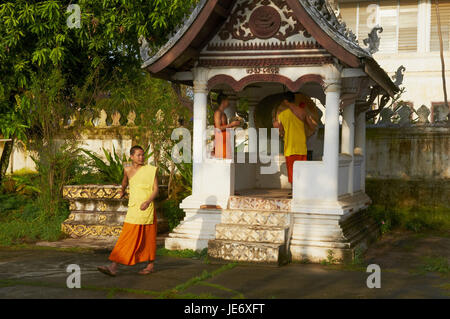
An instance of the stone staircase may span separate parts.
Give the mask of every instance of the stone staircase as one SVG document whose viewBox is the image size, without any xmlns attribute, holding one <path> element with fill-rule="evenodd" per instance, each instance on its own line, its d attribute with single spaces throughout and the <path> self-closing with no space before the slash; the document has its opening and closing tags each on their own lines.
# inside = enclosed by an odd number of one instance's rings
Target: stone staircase
<svg viewBox="0 0 450 319">
<path fill-rule="evenodd" d="M 343 262 L 353 260 L 358 252 L 364 252 L 370 244 L 380 236 L 380 227 L 365 208 L 370 204 L 370 199 L 365 195 L 355 197 L 351 206 L 359 209 L 350 209 L 346 215 L 334 214 L 291 212 L 291 199 L 264 198 L 252 196 L 237 196 L 231 197 L 228 207 L 222 213 L 221 222 L 215 226 L 215 239 L 208 240 L 208 253 L 212 261 L 233 261 L 245 263 L 258 263 L 282 265 L 292 260 L 318 263 L 331 257 L 336 262 Z"/>
<path fill-rule="evenodd" d="M 233 261 L 247 263 L 259 263 L 281 265 L 289 262 L 289 244 L 291 219 L 290 208 L 290 200 L 250 197 L 235 197 L 231 197 L 228 209 L 222 212 L 222 219 L 220 224 L 216 225 L 216 230 L 215 239 L 208 242 L 208 254 L 211 259 L 217 261 Z"/>
</svg>

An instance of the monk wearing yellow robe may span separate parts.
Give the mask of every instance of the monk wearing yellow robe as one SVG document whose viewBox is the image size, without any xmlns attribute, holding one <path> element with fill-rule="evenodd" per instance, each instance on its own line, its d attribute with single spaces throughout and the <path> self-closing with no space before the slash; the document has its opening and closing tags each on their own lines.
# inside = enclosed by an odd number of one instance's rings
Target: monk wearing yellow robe
<svg viewBox="0 0 450 319">
<path fill-rule="evenodd" d="M 294 162 L 299 161 L 307 161 L 307 131 L 312 132 L 316 129 L 317 123 L 311 115 L 305 110 L 307 101 L 306 102 L 301 99 L 296 102 L 296 96 L 291 92 L 287 92 L 283 98 L 283 104 L 287 107 L 277 115 L 277 117 L 273 122 L 274 128 L 279 128 L 282 135 L 284 135 L 284 154 L 286 158 L 286 163 L 289 183 L 293 184 L 293 170 Z"/>
<path fill-rule="evenodd" d="M 143 149 L 137 145 L 131 149 L 131 159 L 133 163 L 131 167 L 125 168 L 120 197 L 124 197 L 126 186 L 130 185 L 130 195 L 129 199 L 128 210 L 120 236 L 109 258 L 112 263 L 110 266 L 101 266 L 97 269 L 103 273 L 110 276 L 116 276 L 118 264 L 130 266 L 144 262 L 149 262 L 148 266 L 138 273 L 144 275 L 154 272 L 154 263 L 156 251 L 157 220 L 153 201 L 158 195 L 158 184 L 156 174 L 157 168 L 150 165 L 144 165 L 145 158 Z"/>
</svg>

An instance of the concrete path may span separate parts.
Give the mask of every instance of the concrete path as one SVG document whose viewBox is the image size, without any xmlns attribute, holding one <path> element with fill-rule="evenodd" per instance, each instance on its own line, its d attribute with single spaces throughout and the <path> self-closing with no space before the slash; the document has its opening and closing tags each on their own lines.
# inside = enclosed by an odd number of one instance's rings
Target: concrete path
<svg viewBox="0 0 450 319">
<path fill-rule="evenodd" d="M 211 264 L 202 259 L 182 258 L 159 256 L 155 265 L 157 272 L 148 276 L 141 276 L 136 273 L 145 265 L 129 267 L 121 266 L 119 275 L 114 278 L 107 277 L 96 270 L 97 265 L 105 265 L 110 251 L 89 248 L 65 249 L 44 247 L 24 248 L 0 248 L 0 298 L 42 298 L 47 299 L 72 298 L 246 298 L 290 298 L 450 298 L 450 278 L 448 270 L 450 254 L 450 238 L 446 236 L 426 235 L 419 236 L 407 233 L 397 233 L 386 237 L 368 250 L 364 261 L 357 265 L 293 264 L 284 267 L 248 266 L 233 264 Z M 366 271 L 366 264 L 378 264 L 381 268 L 381 289 L 368 289 L 366 282 L 369 275 Z M 81 271 L 81 289 L 69 289 L 66 284 L 67 278 L 70 274 L 65 271 L 70 264 L 80 265 Z"/>
</svg>

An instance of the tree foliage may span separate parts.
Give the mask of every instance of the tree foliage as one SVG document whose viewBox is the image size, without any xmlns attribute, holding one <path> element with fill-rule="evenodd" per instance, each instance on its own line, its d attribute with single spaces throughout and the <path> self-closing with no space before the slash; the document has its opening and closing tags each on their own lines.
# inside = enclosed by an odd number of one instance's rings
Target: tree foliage
<svg viewBox="0 0 450 319">
<path fill-rule="evenodd" d="M 25 139 L 26 129 L 46 130 L 38 126 L 44 122 L 30 123 L 29 116 L 33 111 L 33 102 L 29 98 L 34 78 L 52 74 L 56 70 L 61 75 L 63 83 L 62 92 L 65 107 L 69 108 L 66 113 L 66 118 L 76 110 L 95 107 L 108 93 L 122 87 L 123 83 L 122 79 L 137 79 L 136 74 L 142 74 L 138 38 L 144 35 L 151 47 L 156 48 L 166 42 L 168 34 L 174 32 L 180 22 L 198 0 L 81 0 L 77 2 L 81 10 L 81 28 L 69 28 L 67 22 L 72 13 L 67 11 L 68 6 L 73 2 L 69 0 L 61 1 L 56 0 L 36 1 L 17 0 L 0 2 L 0 132 L 5 136 L 17 139 Z M 30 109 L 23 109 L 26 104 Z"/>
</svg>

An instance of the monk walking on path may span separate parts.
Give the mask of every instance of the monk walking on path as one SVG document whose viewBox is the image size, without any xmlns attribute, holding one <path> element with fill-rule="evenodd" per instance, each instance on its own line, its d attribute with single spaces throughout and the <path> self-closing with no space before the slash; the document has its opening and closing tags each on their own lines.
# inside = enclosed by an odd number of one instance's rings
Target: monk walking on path
<svg viewBox="0 0 450 319">
<path fill-rule="evenodd" d="M 116 276 L 118 264 L 132 266 L 138 263 L 149 262 L 148 266 L 138 273 L 142 275 L 146 275 L 154 272 L 154 263 L 156 251 L 157 220 L 153 201 L 158 195 L 158 183 L 156 174 L 157 168 L 150 165 L 144 165 L 145 160 L 144 151 L 140 146 L 135 146 L 130 151 L 132 166 L 124 169 L 124 176 L 120 192 L 121 198 L 125 195 L 126 188 L 129 184 L 130 188 L 129 207 L 120 236 L 109 258 L 112 263 L 110 266 L 100 266 L 96 269 L 105 274 L 111 276 Z"/>
</svg>

